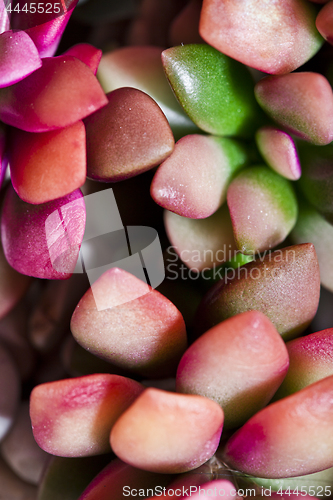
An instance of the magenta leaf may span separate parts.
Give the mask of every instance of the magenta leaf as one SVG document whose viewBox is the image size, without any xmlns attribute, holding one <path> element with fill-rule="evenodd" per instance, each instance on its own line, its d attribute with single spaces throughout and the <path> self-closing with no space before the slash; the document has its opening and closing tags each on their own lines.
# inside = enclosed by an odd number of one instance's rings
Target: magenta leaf
<svg viewBox="0 0 333 500">
<path fill-rule="evenodd" d="M 52 0 L 46 3 L 28 3 L 24 0 L 10 0 L 12 13 L 11 24 L 13 29 L 24 30 L 33 40 L 38 50 L 41 57 L 50 57 L 54 55 L 56 51 L 62 35 L 70 17 L 78 1 L 79 0 Z"/>
<path fill-rule="evenodd" d="M 12 85 L 21 80 L 42 66 L 42 62 L 39 56 L 36 46 L 28 35 L 24 32 L 18 32 L 8 31 L 0 35 L 0 88 Z"/>
<path fill-rule="evenodd" d="M 0 90 L 0 119 L 8 124 L 29 132 L 45 132 L 70 125 L 87 116 L 109 102 L 96 78 L 86 65 L 73 56 L 61 56 L 53 58 L 44 58 L 42 67 L 20 82 Z"/>
<path fill-rule="evenodd" d="M 1 226 L 1 230 L 4 252 L 7 260 L 12 267 L 22 274 L 47 279 L 66 279 L 73 273 L 77 260 L 85 228 L 85 207 L 82 193 L 79 189 L 62 198 L 46 203 L 38 205 L 32 205 L 22 201 L 17 195 L 11 185 L 5 196 Z"/>
<path fill-rule="evenodd" d="M 87 43 L 82 43 L 75 45 L 66 51 L 63 55 L 70 55 L 75 57 L 79 59 L 87 65 L 93 72 L 96 76 L 97 71 L 102 55 L 102 51 Z"/>
</svg>

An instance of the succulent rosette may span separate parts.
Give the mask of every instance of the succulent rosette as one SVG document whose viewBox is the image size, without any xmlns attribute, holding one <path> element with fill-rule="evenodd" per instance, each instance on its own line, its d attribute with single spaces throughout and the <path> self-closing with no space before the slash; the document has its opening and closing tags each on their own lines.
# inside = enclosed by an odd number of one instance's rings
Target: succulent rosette
<svg viewBox="0 0 333 500">
<path fill-rule="evenodd" d="M 320 0 L 123 0 L 64 0 L 36 3 L 19 0 L 0 0 L 0 193 L 1 215 L 0 281 L 0 476 L 3 498 L 11 500 L 102 500 L 130 498 L 219 498 L 331 496 L 333 485 L 333 318 L 326 306 L 327 323 L 316 329 L 321 285 L 333 292 L 332 166 L 333 102 L 329 64 L 333 34 L 333 2 Z"/>
</svg>

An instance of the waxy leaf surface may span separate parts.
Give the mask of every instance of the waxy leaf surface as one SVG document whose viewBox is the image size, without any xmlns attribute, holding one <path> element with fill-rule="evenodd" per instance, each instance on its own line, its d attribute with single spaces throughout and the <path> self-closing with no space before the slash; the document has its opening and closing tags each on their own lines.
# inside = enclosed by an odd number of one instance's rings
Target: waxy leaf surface
<svg viewBox="0 0 333 500">
<path fill-rule="evenodd" d="M 225 416 L 225 427 L 231 428 L 240 426 L 257 411 L 267 404 L 281 383 L 288 369 L 288 354 L 283 340 L 267 317 L 258 311 L 248 311 L 220 323 L 205 333 L 190 346 L 181 359 L 177 372 L 177 392 L 202 395 L 216 401 L 223 409 Z"/>
<path fill-rule="evenodd" d="M 181 314 L 175 306 L 164 296 L 133 275 L 119 268 L 112 268 L 107 271 L 97 280 L 83 297 L 74 312 L 71 322 L 71 330 L 77 342 L 92 353 L 121 367 L 148 376 L 172 376 L 175 372 L 177 364 L 187 345 L 185 324 Z"/>
<path fill-rule="evenodd" d="M 127 378 L 116 375 L 104 374 L 95 374 L 79 378 L 65 379 L 36 386 L 31 394 L 30 403 L 30 414 L 34 436 L 39 446 L 46 451 L 54 455 L 66 457 L 81 457 L 101 454 L 110 451 L 109 436 L 112 427 L 122 412 L 126 410 L 143 389 L 139 383 Z"/>
<path fill-rule="evenodd" d="M 204 0 L 201 15 L 199 31 L 205 41 L 220 51 L 244 64 L 266 73 L 275 74 L 289 73 L 303 64 L 315 54 L 324 43 L 315 26 L 316 9 L 305 0 L 282 0 L 276 1 L 255 0 Z"/>
<path fill-rule="evenodd" d="M 296 245 L 269 253 L 254 261 L 234 270 L 210 289 L 203 299 L 198 309 L 197 314 L 196 330 L 199 335 L 224 320 L 239 313 L 251 310 L 256 310 L 265 314 L 272 322 L 284 339 L 288 340 L 297 336 L 307 327 L 315 315 L 319 303 L 320 285 L 319 266 L 313 244 Z"/>
<path fill-rule="evenodd" d="M 198 135 L 189 135 L 179 140 L 176 144 L 171 156 L 162 163 L 154 177 L 151 187 L 151 195 L 156 202 L 164 208 L 185 217 L 194 218 L 206 218 L 213 214 L 226 201 L 226 190 L 233 176 L 247 161 L 247 155 L 243 145 L 232 139 Z"/>
<path fill-rule="evenodd" d="M 234 231 L 235 240 L 240 251 L 245 254 L 253 254 L 274 248 L 286 238 L 296 223 L 297 215 L 297 200 L 290 182 L 264 166 L 254 166 L 243 171 L 232 181 L 228 189 L 227 200 Z"/>
<path fill-rule="evenodd" d="M 87 140 L 87 176 L 93 179 L 106 182 L 114 182 L 134 176 L 146 171 L 160 164 L 166 157 L 170 155 L 174 147 L 174 139 L 169 125 L 163 113 L 154 100 L 144 93 L 136 89 L 130 88 L 120 88 L 108 94 L 108 105 L 88 117 L 85 121 Z"/>
<path fill-rule="evenodd" d="M 333 139 L 333 96 L 331 86 L 326 78 L 322 75 L 318 73 L 308 72 L 298 72 L 277 76 L 269 76 L 261 80 L 256 84 L 255 91 L 255 95 L 258 102 L 265 112 L 278 123 L 286 128 L 290 132 L 305 140 L 318 145 L 325 145 L 330 143 Z"/>
<path fill-rule="evenodd" d="M 204 44 L 192 44 L 166 49 L 162 54 L 162 61 L 167 77 L 176 96 L 185 111 L 197 126 L 206 132 L 217 135 L 248 136 L 252 134 L 255 126 L 260 122 L 261 114 L 253 95 L 254 84 L 247 68 L 211 47 Z"/>
<path fill-rule="evenodd" d="M 107 104 L 107 99 L 96 78 L 88 67 L 74 56 L 60 56 L 53 58 L 45 58 L 41 67 L 26 78 L 12 86 L 0 89 L 0 119 L 4 122 L 15 127 L 31 132 L 43 132 L 68 126 L 87 116 L 101 107 Z"/>
<path fill-rule="evenodd" d="M 81 191 L 77 190 L 69 195 L 50 202 L 38 205 L 32 205 L 22 201 L 10 185 L 6 194 L 1 222 L 1 234 L 5 256 L 11 266 L 19 272 L 31 276 L 47 279 L 68 279 L 75 269 L 84 233 L 86 216 L 84 200 Z"/>
<path fill-rule="evenodd" d="M 198 467 L 207 461 L 215 452 L 219 442 L 223 424 L 223 412 L 217 403 L 201 396 L 176 394 L 157 389 L 149 388 L 143 392 L 133 404 L 118 420 L 112 430 L 110 438 L 111 446 L 117 456 L 131 465 L 151 472 L 172 473 L 185 472 Z M 181 440 L 182 445 L 178 446 Z"/>
</svg>

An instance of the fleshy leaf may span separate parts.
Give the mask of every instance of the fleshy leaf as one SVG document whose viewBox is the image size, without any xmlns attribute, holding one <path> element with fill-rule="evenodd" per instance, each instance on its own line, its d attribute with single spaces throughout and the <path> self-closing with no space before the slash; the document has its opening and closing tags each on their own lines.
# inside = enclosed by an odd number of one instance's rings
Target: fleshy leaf
<svg viewBox="0 0 333 500">
<path fill-rule="evenodd" d="M 196 327 L 198 335 L 226 319 L 237 314 L 250 310 L 256 310 L 265 314 L 272 322 L 282 336 L 286 340 L 296 337 L 307 327 L 315 315 L 318 306 L 320 290 L 320 283 L 319 268 L 314 246 L 308 243 L 289 247 L 263 255 L 258 259 L 231 272 L 208 291 L 198 309 Z"/>
<path fill-rule="evenodd" d="M 316 26 L 318 30 L 325 40 L 332 44 L 333 44 L 333 30 L 332 26 L 333 20 L 333 6 L 332 2 L 328 2 L 320 11 L 316 19 Z"/>
<path fill-rule="evenodd" d="M 232 139 L 198 135 L 190 135 L 184 137 L 177 142 L 171 156 L 165 160 L 156 173 L 151 186 L 151 195 L 156 202 L 164 208 L 182 216 L 196 219 L 209 217 L 226 201 L 226 194 L 227 186 L 236 172 L 247 163 L 247 155 L 243 145 Z"/>
<path fill-rule="evenodd" d="M 209 269 L 221 264 L 231 259 L 237 250 L 233 234 L 232 226 L 228 209 L 225 203 L 219 210 L 209 217 L 204 219 L 191 219 L 174 214 L 173 212 L 165 211 L 164 220 L 166 231 L 169 239 L 174 249 L 180 257 L 183 262 L 191 269 L 195 269 L 199 271 Z"/>
<path fill-rule="evenodd" d="M 325 330 L 292 340 L 286 344 L 288 351 L 290 362 L 289 370 L 283 382 L 276 395 L 278 399 L 285 397 L 302 389 L 309 385 L 333 374 L 333 366 L 332 362 L 333 354 L 333 327 Z"/>
<path fill-rule="evenodd" d="M 217 403 L 201 396 L 176 394 L 157 389 L 149 388 L 144 391 L 131 406 L 118 420 L 112 429 L 110 437 L 111 447 L 118 457 L 135 467 L 153 472 L 170 473 L 181 473 L 198 467 L 210 459 L 217 449 L 223 425 L 223 411 Z M 182 447 L 178 446 L 181 439 Z"/>
<path fill-rule="evenodd" d="M 211 47 L 204 44 L 192 44 L 166 49 L 162 54 L 162 61 L 167 77 L 176 96 L 185 111 L 194 123 L 203 130 L 212 134 L 223 135 L 251 136 L 261 119 L 261 113 L 255 101 L 253 94 L 254 84 L 247 68 Z"/>
<path fill-rule="evenodd" d="M 319 263 L 321 284 L 333 293 L 333 271 L 332 267 L 333 239 L 333 226 L 315 209 L 310 205 L 303 201 L 299 203 L 299 213 L 296 225 L 291 234 L 291 238 L 295 244 L 310 242 L 314 244 Z"/>
<path fill-rule="evenodd" d="M 87 140 L 87 176 L 93 179 L 106 182 L 114 182 L 134 176 L 146 171 L 158 165 L 174 150 L 174 139 L 169 124 L 163 113 L 154 100 L 139 90 L 131 88 L 121 88 L 107 94 L 108 105 L 88 117 L 85 121 Z"/>
<path fill-rule="evenodd" d="M 71 322 L 71 330 L 78 343 L 92 353 L 123 368 L 128 369 L 146 376 L 171 376 L 175 373 L 176 367 L 187 345 L 185 325 L 181 314 L 175 306 L 164 296 L 133 275 L 121 269 L 111 268 L 99 278 L 82 298 L 73 314 Z M 103 309 L 97 307 L 95 297 L 99 307 L 102 303 Z"/>
<path fill-rule="evenodd" d="M 50 57 L 54 56 L 59 44 L 64 31 L 76 5 L 79 0 L 60 0 L 62 1 L 52 0 L 45 4 L 41 4 L 33 12 L 34 4 L 27 13 L 22 9 L 26 4 L 25 0 L 19 0 L 15 3 L 20 6 L 20 12 L 13 12 L 11 22 L 13 28 L 19 30 L 24 30 L 30 36 L 38 50 L 41 58 Z"/>
<path fill-rule="evenodd" d="M 145 491 L 149 488 L 153 489 L 157 486 L 163 487 L 167 485 L 172 476 L 165 474 L 157 474 L 135 468 L 120 460 L 116 459 L 103 469 L 92 481 L 80 496 L 79 500 L 110 500 L 110 493 L 112 493 L 112 500 L 123 500 L 124 496 L 134 490 L 138 491 L 142 490 Z"/>
<path fill-rule="evenodd" d="M 101 454 L 110 451 L 109 436 L 112 427 L 121 414 L 127 409 L 144 389 L 142 385 L 130 379 L 116 375 L 104 374 L 95 374 L 79 378 L 65 379 L 36 386 L 31 393 L 30 402 L 30 415 L 34 436 L 39 446 L 47 452 L 57 456 L 70 457 L 81 457 Z"/>
<path fill-rule="evenodd" d="M 282 478 L 314 473 L 333 466 L 333 436 L 332 432 L 333 422 L 332 402 L 333 398 L 333 376 L 330 376 L 290 396 L 270 405 L 259 412 L 253 417 L 228 440 L 224 454 L 224 460 L 230 466 L 244 473 L 266 478 Z"/>
<path fill-rule="evenodd" d="M 44 132 L 68 126 L 87 116 L 101 107 L 107 104 L 107 99 L 91 70 L 84 63 L 72 56 L 60 56 L 53 58 L 44 58 L 42 67 L 37 70 L 20 82 L 0 90 L 0 119 L 4 122 L 15 127 L 31 132 Z"/>
<path fill-rule="evenodd" d="M 296 223 L 297 215 L 297 200 L 290 182 L 264 166 L 249 167 L 239 174 L 231 183 L 228 189 L 227 200 L 233 227 L 236 242 L 239 249 L 242 253 L 251 254 L 271 249 L 284 241 Z"/>
<path fill-rule="evenodd" d="M 259 150 L 263 158 L 269 167 L 285 178 L 292 180 L 298 180 L 301 175 L 301 167 L 296 147 L 292 137 L 285 132 L 277 128 L 271 127 L 261 127 L 256 134 L 256 142 Z"/>
<path fill-rule="evenodd" d="M 7 32 L 0 34 L 0 88 L 12 85 L 21 80 L 42 66 L 42 62 L 40 58 L 36 47 L 30 37 L 24 32 L 19 32 L 7 31 Z"/>
<path fill-rule="evenodd" d="M 6 258 L 11 266 L 19 272 L 31 276 L 47 279 L 67 279 L 73 272 L 77 261 L 85 227 L 85 206 L 82 193 L 79 189 L 62 198 L 40 205 L 33 205 L 26 203 L 19 198 L 10 185 L 5 198 L 1 223 L 1 232 L 4 251 Z"/>
<path fill-rule="evenodd" d="M 75 45 L 68 49 L 63 55 L 70 55 L 76 57 L 89 66 L 95 76 L 102 56 L 102 51 L 87 43 L 81 43 L 76 45 Z"/>
<path fill-rule="evenodd" d="M 161 60 L 162 48 L 150 46 L 140 47 L 130 46 L 132 47 L 124 47 L 104 54 L 99 65 L 97 76 L 105 92 L 109 92 L 121 87 L 131 87 L 136 88 L 146 93 L 155 100 L 162 110 L 166 117 L 175 136 L 176 140 L 187 134 L 197 133 L 198 129 L 195 125 L 184 112 L 174 96 L 172 91 L 165 77 Z"/>
<path fill-rule="evenodd" d="M 86 179 L 86 139 L 84 123 L 80 121 L 72 125 L 62 129 L 38 134 L 22 131 L 18 129 L 12 129 L 9 153 L 9 157 L 13 187 L 21 199 L 30 204 L 42 204 L 67 195 L 82 186 Z"/>
<path fill-rule="evenodd" d="M 289 74 L 278 76 L 269 76 L 259 81 L 255 87 L 255 95 L 258 102 L 265 112 L 278 123 L 287 128 L 287 130 L 305 140 L 318 145 L 325 145 L 329 143 L 333 140 L 333 98 L 332 89 L 327 79 L 319 73 L 303 72 Z"/>
<path fill-rule="evenodd" d="M 324 42 L 315 27 L 316 9 L 304 0 L 282 0 L 271 2 L 264 0 L 245 0 L 241 2 L 237 0 L 204 0 L 202 10 L 199 30 L 202 37 L 205 41 L 220 51 L 244 64 L 266 73 L 275 74 L 289 73 L 302 65 L 316 53 Z"/>
<path fill-rule="evenodd" d="M 195 394 L 210 398 L 222 407 L 225 415 L 225 428 L 239 427 L 255 413 L 267 404 L 281 383 L 288 369 L 288 354 L 283 340 L 267 317 L 258 311 L 249 311 L 232 317 L 209 330 L 193 343 L 184 354 L 179 364 L 177 372 L 177 391 L 182 393 Z"/>
</svg>

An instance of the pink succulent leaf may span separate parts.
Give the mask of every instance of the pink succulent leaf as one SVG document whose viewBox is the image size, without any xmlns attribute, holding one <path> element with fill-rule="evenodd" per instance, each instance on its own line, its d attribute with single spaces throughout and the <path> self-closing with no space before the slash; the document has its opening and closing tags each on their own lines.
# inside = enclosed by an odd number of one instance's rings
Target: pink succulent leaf
<svg viewBox="0 0 333 500">
<path fill-rule="evenodd" d="M 123 412 L 128 408 L 144 389 L 142 385 L 131 379 L 112 374 L 94 374 L 83 377 L 65 379 L 37 385 L 31 393 L 30 404 L 30 414 L 35 440 L 42 449 L 53 455 L 67 457 L 82 457 L 102 454 L 110 451 L 109 435 L 112 427 Z M 79 429 L 76 435 L 72 434 L 74 426 Z"/>
<path fill-rule="evenodd" d="M 64 31 L 71 16 L 73 11 L 73 8 L 66 13 L 61 16 L 54 19 L 43 24 L 27 29 L 26 32 L 33 40 L 38 50 L 41 57 L 51 57 L 55 54 L 59 44 Z"/>
<path fill-rule="evenodd" d="M 42 66 L 42 62 L 39 56 L 37 48 L 29 36 L 23 31 L 19 32 L 7 31 L 0 35 L 0 88 L 15 84 L 17 82 L 23 79 Z"/>
<path fill-rule="evenodd" d="M 240 273 L 233 272 L 222 279 L 207 292 L 198 309 L 194 326 L 198 336 L 222 321 L 236 314 L 250 310 L 260 311 L 267 315 L 285 340 L 290 340 L 296 337 L 310 324 L 316 313 L 318 306 L 320 290 L 320 278 L 318 262 L 314 246 L 310 243 L 288 247 L 268 254 L 264 253 L 260 258 L 242 266 Z"/>
<path fill-rule="evenodd" d="M 89 44 L 85 43 L 81 43 L 72 47 L 66 51 L 63 55 L 70 55 L 76 57 L 88 66 L 89 66 L 92 71 L 96 75 L 97 71 L 102 55 L 102 51 Z"/>
<path fill-rule="evenodd" d="M 151 189 L 151 195 L 155 202 L 164 208 L 185 217 L 196 219 L 209 217 L 222 205 L 226 198 L 227 187 L 236 171 L 246 164 L 247 154 L 242 144 L 228 138 L 222 138 L 194 134 L 185 136 L 177 142 L 174 151 L 161 165 L 154 177 Z"/>
<path fill-rule="evenodd" d="M 79 189 L 62 198 L 46 203 L 38 205 L 33 205 L 23 202 L 17 195 L 11 186 L 7 191 L 4 203 L 1 225 L 3 247 L 6 258 L 10 265 L 20 273 L 27 275 L 45 279 L 68 279 L 73 272 L 76 264 L 85 228 L 85 207 L 82 193 Z"/>
<path fill-rule="evenodd" d="M 219 404 L 223 410 L 225 417 L 224 428 L 237 428 L 268 403 L 282 382 L 287 372 L 289 363 L 287 350 L 284 342 L 273 325 L 264 314 L 256 310 L 252 310 L 234 316 L 220 323 L 203 334 L 187 350 L 179 363 L 176 380 L 176 388 L 177 392 L 200 395 L 208 398 Z M 211 380 L 216 381 L 212 385 Z"/>
<path fill-rule="evenodd" d="M 53 58 L 44 58 L 42 67 L 37 70 L 26 78 L 12 86 L 0 89 L 0 118 L 3 122 L 29 132 L 44 132 L 68 126 L 87 116 L 107 103 L 107 99 L 95 76 L 86 65 L 73 56 L 61 56 Z"/>
<path fill-rule="evenodd" d="M 316 26 L 318 30 L 325 40 L 332 44 L 333 44 L 333 27 L 332 23 L 333 19 L 333 1 L 329 1 L 320 11 L 316 19 Z"/>
<path fill-rule="evenodd" d="M 224 417 L 223 411 L 216 402 L 202 396 L 186 394 L 178 394 L 150 387 L 141 393 L 131 406 L 120 417 L 112 428 L 110 436 L 111 448 L 120 459 L 134 467 L 156 473 L 170 474 L 186 472 L 198 468 L 213 456 L 218 446 L 222 430 Z"/>
<path fill-rule="evenodd" d="M 69 19 L 78 0 L 51 0 L 51 2 L 38 4 L 38 8 L 36 8 L 37 4 L 28 4 L 23 0 L 16 0 L 15 5 L 10 3 L 13 0 L 8 0 L 12 12 L 11 19 L 11 28 L 16 30 L 25 31 L 31 38 L 35 44 L 41 57 L 50 57 L 54 55 L 56 51 L 62 35 Z"/>
<path fill-rule="evenodd" d="M 164 296 L 130 273 L 118 268 L 110 268 L 100 278 L 96 280 L 80 301 L 73 314 L 71 321 L 71 330 L 75 339 L 81 346 L 97 356 L 110 362 L 126 370 L 138 373 L 150 378 L 174 376 L 179 361 L 187 346 L 186 330 L 183 318 L 179 310 Z"/>
<path fill-rule="evenodd" d="M 292 137 L 282 130 L 271 126 L 264 126 L 259 129 L 256 134 L 256 142 L 258 149 L 268 166 L 284 177 L 291 180 L 298 180 L 301 175 L 301 166 L 295 143 Z"/>
<path fill-rule="evenodd" d="M 333 375 L 333 366 L 332 362 L 333 352 L 333 328 L 330 328 L 287 342 L 286 347 L 288 351 L 290 363 L 287 375 L 276 394 L 274 399 L 279 399 L 290 395 L 326 377 Z"/>
<path fill-rule="evenodd" d="M 332 411 L 333 375 L 312 384 L 301 390 L 266 407 L 251 418 L 227 442 L 223 458 L 225 462 L 231 467 L 242 472 L 264 478 L 278 479 L 315 473 L 333 467 L 332 451 L 333 447 L 332 428 L 333 415 Z"/>
<path fill-rule="evenodd" d="M 333 121 L 332 117 L 333 109 L 333 97 L 331 85 L 323 75 L 313 72 L 299 72 L 282 75 L 265 77 L 256 84 L 255 89 L 255 95 L 259 104 L 266 113 L 280 125 L 284 127 L 290 132 L 304 140 L 320 146 L 326 145 L 332 142 L 333 136 Z"/>
<path fill-rule="evenodd" d="M 12 128 L 9 135 L 8 154 L 11 173 L 11 178 L 13 186 L 20 198 L 28 203 L 35 204 L 41 204 L 67 195 L 84 184 L 86 177 L 86 148 L 85 129 L 82 120 L 70 126 L 47 132 L 35 134 Z"/>
<path fill-rule="evenodd" d="M 288 73 L 299 67 L 316 54 L 323 42 L 315 26 L 316 10 L 313 5 L 304 0 L 282 0 L 278 1 L 254 0 L 204 0 L 200 20 L 199 33 L 205 41 L 223 53 L 249 66 L 269 74 L 281 74 Z"/>
</svg>

